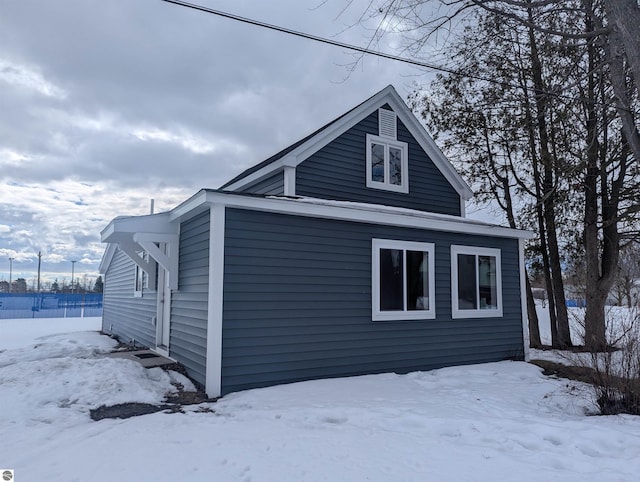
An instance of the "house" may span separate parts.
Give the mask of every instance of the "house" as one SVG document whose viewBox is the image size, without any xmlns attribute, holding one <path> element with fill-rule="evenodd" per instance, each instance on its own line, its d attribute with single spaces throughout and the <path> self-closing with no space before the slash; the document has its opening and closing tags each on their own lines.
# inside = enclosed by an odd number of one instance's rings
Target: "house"
<svg viewBox="0 0 640 482">
<path fill-rule="evenodd" d="M 105 277 L 103 330 L 125 341 L 148 347 L 181 362 L 195 380 L 204 385 L 210 397 L 239 390 L 310 379 L 387 372 L 403 372 L 508 359 L 524 359 L 528 347 L 523 276 L 523 241 L 530 233 L 466 219 L 464 206 L 473 194 L 391 85 L 327 125 L 270 158 L 238 175 L 219 189 L 203 189 L 168 212 L 136 217 L 115 217 L 102 232 L 102 241 L 108 244 L 100 269 Z"/>
</svg>

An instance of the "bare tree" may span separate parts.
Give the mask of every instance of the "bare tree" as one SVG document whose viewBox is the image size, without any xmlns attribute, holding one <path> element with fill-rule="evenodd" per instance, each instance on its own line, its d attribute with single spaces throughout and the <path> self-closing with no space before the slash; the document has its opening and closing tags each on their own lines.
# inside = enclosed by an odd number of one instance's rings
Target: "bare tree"
<svg viewBox="0 0 640 482">
<path fill-rule="evenodd" d="M 527 35 L 512 38 L 511 48 L 506 42 L 500 47 L 508 53 L 504 68 L 498 66 L 489 77 L 476 69 L 461 72 L 468 79 L 480 81 L 500 79 L 497 90 L 512 96 L 514 82 L 521 85 L 522 110 L 526 119 L 523 129 L 530 144 L 526 157 L 531 168 L 528 177 L 519 175 L 512 163 L 507 166 L 521 183 L 497 182 L 496 186 L 512 189 L 516 186 L 536 200 L 532 210 L 536 215 L 543 265 L 551 309 L 553 345 L 564 346 L 570 343 L 561 268 L 558 216 L 568 209 L 568 199 L 562 196 L 563 184 L 568 184 L 572 195 L 582 202 L 582 220 L 571 228 L 582 233 L 587 277 L 587 303 L 585 343 L 591 350 L 605 347 L 604 303 L 615 277 L 621 233 L 636 219 L 631 194 L 637 186 L 637 165 L 640 158 L 640 142 L 633 106 L 637 106 L 637 82 L 640 77 L 640 38 L 638 31 L 640 8 L 635 0 L 577 0 L 571 1 L 549 0 L 415 0 L 393 1 L 372 2 L 371 15 L 394 16 L 407 36 L 406 50 L 417 56 L 428 42 L 445 31 L 458 38 L 468 32 L 474 22 L 458 24 L 475 12 L 481 12 Z M 466 37 L 467 47 L 448 57 L 458 59 L 455 68 L 469 64 L 469 59 L 481 52 L 486 63 L 486 45 L 491 42 L 494 31 L 485 30 L 475 39 Z M 450 83 L 459 82 L 462 87 L 467 85 L 460 76 L 453 75 Z M 459 143 L 463 134 L 458 130 L 454 136 Z M 471 106 L 471 110 L 480 110 L 487 104 Z M 532 185 L 528 192 L 522 182 Z M 505 75 L 507 67 L 517 67 Z M 450 94 L 457 88 L 450 85 Z M 504 193 L 496 197 L 506 199 Z"/>
</svg>

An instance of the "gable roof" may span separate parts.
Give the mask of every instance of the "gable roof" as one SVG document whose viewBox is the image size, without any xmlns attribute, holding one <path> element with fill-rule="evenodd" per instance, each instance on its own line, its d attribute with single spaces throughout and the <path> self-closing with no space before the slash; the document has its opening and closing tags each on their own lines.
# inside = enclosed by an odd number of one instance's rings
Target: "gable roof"
<svg viewBox="0 0 640 482">
<path fill-rule="evenodd" d="M 286 167 L 295 167 L 379 108 L 387 104 L 391 107 L 435 165 L 460 196 L 466 201 L 474 195 L 470 188 L 437 146 L 432 138 L 401 98 L 393 86 L 390 85 L 352 109 L 295 143 L 260 163 L 244 171 L 220 187 L 220 189 L 234 190 L 258 181 Z"/>
</svg>

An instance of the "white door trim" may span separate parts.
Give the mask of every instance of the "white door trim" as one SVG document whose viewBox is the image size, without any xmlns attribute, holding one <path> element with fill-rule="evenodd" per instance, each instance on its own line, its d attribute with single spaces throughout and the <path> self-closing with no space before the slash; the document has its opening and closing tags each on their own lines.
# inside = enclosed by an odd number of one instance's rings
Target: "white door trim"
<svg viewBox="0 0 640 482">
<path fill-rule="evenodd" d="M 158 265 L 158 275 L 156 329 L 156 344 L 155 351 L 165 356 L 169 356 L 170 332 L 170 326 L 171 288 L 171 276 L 170 272 L 160 265 Z M 172 248 L 171 246 L 161 242 L 159 249 L 164 253 Z"/>
</svg>

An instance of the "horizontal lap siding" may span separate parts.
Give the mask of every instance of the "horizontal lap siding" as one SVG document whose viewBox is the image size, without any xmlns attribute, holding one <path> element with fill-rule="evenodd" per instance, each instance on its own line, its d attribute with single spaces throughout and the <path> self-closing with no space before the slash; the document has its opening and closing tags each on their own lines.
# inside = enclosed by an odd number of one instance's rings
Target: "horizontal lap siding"
<svg viewBox="0 0 640 482">
<path fill-rule="evenodd" d="M 242 189 L 238 190 L 238 192 L 247 193 L 269 195 L 284 195 L 284 175 L 282 171 L 280 171 L 260 181 Z"/>
<path fill-rule="evenodd" d="M 190 375 L 201 384 L 205 384 L 207 314 L 208 310 L 209 248 L 210 227 L 209 210 L 181 224 L 180 230 L 178 290 L 172 293 L 171 306 L 171 327 L 170 350 L 171 356 L 183 364 Z"/>
<path fill-rule="evenodd" d="M 152 322 L 156 314 L 156 291 L 145 290 L 142 298 L 134 298 L 135 266 L 133 262 L 124 252 L 117 250 L 109 266 L 105 276 L 103 314 L 102 326 L 104 331 L 115 335 L 124 343 L 134 342 L 149 347 L 155 347 L 155 328 Z"/>
<path fill-rule="evenodd" d="M 398 120 L 398 140 L 408 144 L 409 160 L 409 194 L 366 188 L 366 133 L 378 135 L 378 116 L 376 111 L 303 162 L 296 169 L 296 194 L 302 196 L 380 204 L 454 215 L 460 215 L 460 197 L 425 153 L 401 121 Z"/>
<path fill-rule="evenodd" d="M 255 212 L 227 208 L 226 227 L 223 343 L 223 392 L 309 379 L 392 371 L 401 372 L 522 357 L 522 341 L 517 240 L 483 237 Z M 372 237 L 436 243 L 436 320 L 416 321 L 371 322 L 371 243 Z M 451 319 L 450 244 L 501 248 L 503 278 L 504 318 Z"/>
</svg>

